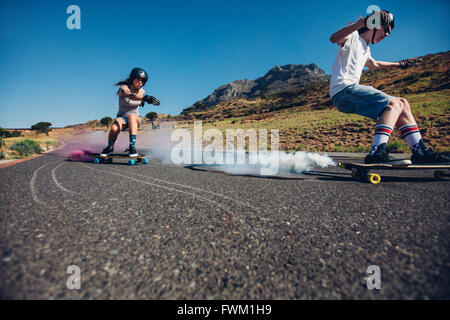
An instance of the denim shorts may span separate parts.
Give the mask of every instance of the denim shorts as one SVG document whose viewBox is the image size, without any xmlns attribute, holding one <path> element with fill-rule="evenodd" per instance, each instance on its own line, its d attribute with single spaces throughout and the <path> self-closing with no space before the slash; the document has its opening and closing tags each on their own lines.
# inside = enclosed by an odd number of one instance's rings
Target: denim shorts
<svg viewBox="0 0 450 320">
<path fill-rule="evenodd" d="M 124 116 L 121 116 L 117 115 L 117 118 L 120 118 L 124 123 L 127 128 L 128 126 L 128 117 Z"/>
<path fill-rule="evenodd" d="M 123 121 L 127 129 L 129 127 L 128 124 L 128 116 L 121 115 L 123 116 L 118 115 L 117 114 L 116 119 L 119 118 Z M 140 118 L 141 124 L 142 122 L 142 118 Z"/>
<path fill-rule="evenodd" d="M 353 84 L 348 86 L 332 97 L 332 101 L 335 107 L 341 112 L 361 115 L 372 119 L 377 120 L 389 102 L 392 97 L 370 86 L 366 86 L 357 84 Z"/>
</svg>

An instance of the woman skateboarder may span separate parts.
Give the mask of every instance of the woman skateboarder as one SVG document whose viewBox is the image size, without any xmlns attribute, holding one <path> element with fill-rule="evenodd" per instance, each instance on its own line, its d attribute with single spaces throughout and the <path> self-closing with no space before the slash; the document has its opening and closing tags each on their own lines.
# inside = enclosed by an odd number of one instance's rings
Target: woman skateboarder
<svg viewBox="0 0 450 320">
<path fill-rule="evenodd" d="M 136 138 L 138 127 L 140 127 L 141 122 L 141 118 L 139 115 L 139 106 L 144 106 L 145 102 L 157 106 L 160 104 L 159 100 L 152 96 L 145 95 L 145 90 L 142 89 L 148 79 L 148 75 L 142 68 L 134 68 L 131 72 L 129 78 L 123 81 L 118 82 L 115 85 L 120 87 L 117 93 L 119 97 L 119 110 L 116 118 L 109 132 L 108 139 L 108 146 L 102 151 L 101 156 L 105 157 L 113 152 L 114 145 L 120 132 L 128 128 L 129 130 L 130 143 L 129 148 L 129 157 L 138 157 L 135 145 L 136 145 Z"/>
<path fill-rule="evenodd" d="M 402 138 L 406 140 L 412 151 L 411 161 L 415 164 L 449 163 L 450 159 L 426 147 L 423 141 L 417 124 L 411 112 L 410 105 L 406 99 L 390 96 L 370 86 L 359 85 L 359 81 L 365 65 L 371 70 L 377 70 L 396 67 L 405 68 L 416 65 L 422 61 L 417 58 L 409 59 L 398 62 L 389 62 L 377 61 L 372 58 L 369 44 L 377 44 L 391 33 L 394 27 L 394 15 L 386 10 L 380 10 L 345 27 L 334 33 L 330 38 L 330 42 L 338 44 L 338 50 L 332 70 L 330 85 L 330 95 L 334 104 L 341 112 L 358 114 L 376 120 L 375 133 L 371 151 L 365 158 L 365 163 L 410 164 L 409 160 L 396 160 L 391 157 L 386 150 L 386 145 L 394 127 L 400 131 Z"/>
</svg>

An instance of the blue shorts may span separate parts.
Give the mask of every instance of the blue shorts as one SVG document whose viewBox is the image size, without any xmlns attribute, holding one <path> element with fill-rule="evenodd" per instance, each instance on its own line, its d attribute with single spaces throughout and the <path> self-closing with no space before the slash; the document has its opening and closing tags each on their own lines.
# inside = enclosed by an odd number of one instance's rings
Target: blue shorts
<svg viewBox="0 0 450 320">
<path fill-rule="evenodd" d="M 124 123 L 127 128 L 128 126 L 128 117 L 125 116 L 121 116 L 117 115 L 117 118 L 121 119 Z"/>
<path fill-rule="evenodd" d="M 372 119 L 377 120 L 389 102 L 392 97 L 370 86 L 366 86 L 357 84 L 353 84 L 345 88 L 332 97 L 332 101 L 335 107 L 341 112 L 361 115 Z"/>
<path fill-rule="evenodd" d="M 128 116 L 122 116 L 118 115 L 117 114 L 116 119 L 118 118 L 121 119 L 124 123 L 127 129 L 128 127 Z M 142 123 L 142 119 L 141 117 L 141 121 Z"/>
</svg>

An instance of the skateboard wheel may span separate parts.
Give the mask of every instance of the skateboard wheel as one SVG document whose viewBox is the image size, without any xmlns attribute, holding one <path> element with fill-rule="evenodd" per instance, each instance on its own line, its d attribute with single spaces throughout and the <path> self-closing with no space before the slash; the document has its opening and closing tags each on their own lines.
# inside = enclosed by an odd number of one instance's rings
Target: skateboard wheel
<svg viewBox="0 0 450 320">
<path fill-rule="evenodd" d="M 100 163 L 100 159 L 96 158 L 95 157 L 93 162 L 96 164 L 99 164 Z"/>
<path fill-rule="evenodd" d="M 149 163 L 148 159 L 145 158 L 141 160 L 143 162 L 141 163 L 148 164 Z"/>
<path fill-rule="evenodd" d="M 128 161 L 129 166 L 130 165 L 134 165 L 135 163 L 135 161 L 131 159 Z"/>
<path fill-rule="evenodd" d="M 368 174 L 367 177 L 368 181 L 372 184 L 377 184 L 381 182 L 381 178 L 380 175 L 376 174 Z"/>
</svg>

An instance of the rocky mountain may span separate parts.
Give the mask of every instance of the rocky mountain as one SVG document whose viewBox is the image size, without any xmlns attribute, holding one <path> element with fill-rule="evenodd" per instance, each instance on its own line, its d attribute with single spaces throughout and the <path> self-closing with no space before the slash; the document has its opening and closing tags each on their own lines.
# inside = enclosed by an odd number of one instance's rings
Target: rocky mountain
<svg viewBox="0 0 450 320">
<path fill-rule="evenodd" d="M 205 110 L 210 108 L 221 102 L 237 99 L 246 99 L 268 94 L 274 94 L 304 87 L 319 81 L 328 80 L 329 76 L 315 64 L 301 65 L 288 64 L 284 66 L 276 66 L 270 70 L 262 77 L 252 80 L 247 79 L 234 81 L 218 88 L 211 94 L 207 97 L 197 102 L 189 108 L 185 109 L 182 113 L 192 112 Z"/>
</svg>

